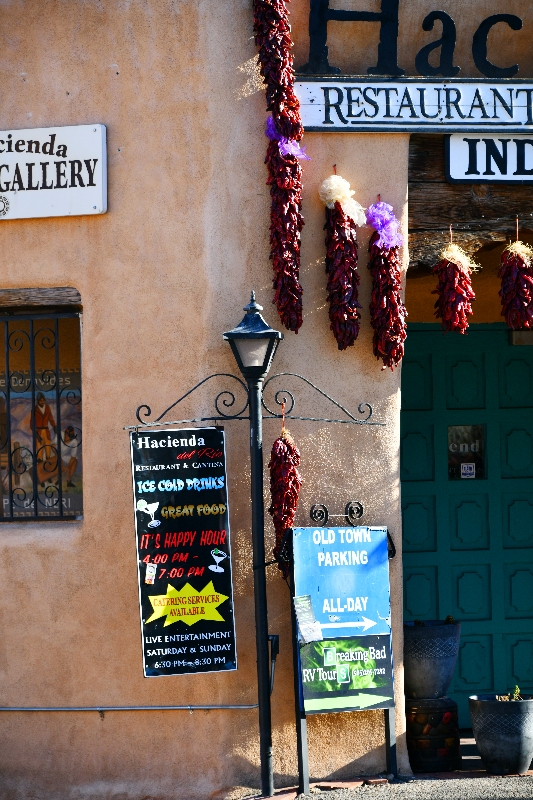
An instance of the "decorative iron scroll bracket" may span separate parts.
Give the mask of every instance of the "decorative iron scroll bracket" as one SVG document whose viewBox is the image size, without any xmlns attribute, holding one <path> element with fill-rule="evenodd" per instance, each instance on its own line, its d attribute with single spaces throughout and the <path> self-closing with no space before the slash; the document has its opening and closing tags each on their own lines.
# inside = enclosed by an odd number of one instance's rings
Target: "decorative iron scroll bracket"
<svg viewBox="0 0 533 800">
<path fill-rule="evenodd" d="M 347 524 L 356 525 L 359 519 L 363 516 L 364 508 L 361 502 L 357 501 L 351 501 L 346 504 L 344 514 L 330 514 L 326 505 L 322 504 L 314 504 L 310 510 L 310 517 L 313 522 L 321 526 L 326 526 L 329 519 L 344 519 Z"/>
<path fill-rule="evenodd" d="M 135 430 L 154 426 L 184 424 L 207 422 L 224 422 L 232 420 L 249 420 L 249 415 L 245 413 L 249 407 L 248 390 L 243 380 L 233 374 L 225 373 L 215 373 L 203 379 L 162 412 L 154 421 L 148 421 L 152 414 L 151 407 L 147 404 L 140 405 L 136 411 L 137 425 L 125 426 L 124 430 Z M 342 405 L 306 378 L 296 373 L 284 372 L 272 376 L 264 383 L 263 390 L 262 406 L 266 413 L 262 415 L 263 420 L 282 418 L 281 407 L 285 403 L 285 419 L 331 423 L 358 425 L 385 426 L 384 422 L 373 420 L 373 407 L 368 403 L 361 402 L 358 407 L 359 419 Z M 279 408 L 280 413 L 268 406 L 264 398 L 264 393 L 271 382 L 283 377 L 292 377 L 301 380 L 343 413 L 346 418 L 324 418 L 300 416 L 293 413 L 296 402 L 294 394 L 286 389 L 278 389 L 274 395 L 274 401 Z M 196 418 L 165 421 L 165 417 L 183 401 L 203 385 L 214 378 L 228 378 L 237 382 L 238 386 L 235 390 L 243 389 L 244 397 L 241 403 L 237 402 L 234 392 L 229 389 L 225 389 L 218 393 L 214 400 L 215 415 Z"/>
<path fill-rule="evenodd" d="M 345 519 L 348 524 L 356 525 L 358 521 L 364 514 L 364 506 L 358 501 L 351 501 L 345 505 L 345 511 L 344 515 L 338 514 L 330 514 L 326 505 L 322 504 L 314 504 L 310 510 L 310 516 L 311 520 L 322 527 L 326 526 L 329 519 Z M 389 560 L 394 558 L 397 552 L 393 539 L 387 530 L 388 550 L 388 556 Z"/>
</svg>

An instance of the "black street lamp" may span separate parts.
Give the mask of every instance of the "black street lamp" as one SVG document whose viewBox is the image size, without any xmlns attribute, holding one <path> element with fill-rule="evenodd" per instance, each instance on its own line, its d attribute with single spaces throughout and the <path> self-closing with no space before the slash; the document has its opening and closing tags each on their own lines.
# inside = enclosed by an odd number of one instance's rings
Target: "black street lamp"
<svg viewBox="0 0 533 800">
<path fill-rule="evenodd" d="M 263 382 L 271 366 L 279 341 L 284 338 L 282 333 L 269 327 L 259 312 L 264 309 L 255 302 L 255 294 L 252 290 L 250 303 L 244 308 L 246 315 L 236 328 L 223 334 L 223 338 L 229 342 L 240 370 L 247 383 L 249 396 L 252 528 L 254 590 L 256 637 L 261 774 L 261 788 L 263 796 L 270 797 L 274 794 L 273 775 L 268 630 L 264 532 L 262 428 L 262 412 L 261 407 Z"/>
</svg>

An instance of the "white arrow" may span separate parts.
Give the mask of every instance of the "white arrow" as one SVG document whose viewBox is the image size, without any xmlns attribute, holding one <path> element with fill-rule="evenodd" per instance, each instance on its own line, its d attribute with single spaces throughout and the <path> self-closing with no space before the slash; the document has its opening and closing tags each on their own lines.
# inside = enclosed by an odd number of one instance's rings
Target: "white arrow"
<svg viewBox="0 0 533 800">
<path fill-rule="evenodd" d="M 376 625 L 377 623 L 363 616 L 363 621 L 359 622 L 326 623 L 328 624 L 321 623 L 321 628 L 344 628 L 361 627 L 363 628 L 363 632 Z"/>
</svg>

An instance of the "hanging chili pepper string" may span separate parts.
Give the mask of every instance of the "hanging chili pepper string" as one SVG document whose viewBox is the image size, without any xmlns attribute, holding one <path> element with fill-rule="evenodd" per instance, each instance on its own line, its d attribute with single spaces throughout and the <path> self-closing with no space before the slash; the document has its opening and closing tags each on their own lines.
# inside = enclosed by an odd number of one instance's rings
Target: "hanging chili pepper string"
<svg viewBox="0 0 533 800">
<path fill-rule="evenodd" d="M 357 269 L 358 255 L 356 224 L 364 225 L 366 220 L 362 206 L 353 199 L 354 192 L 347 181 L 338 175 L 334 173 L 320 185 L 319 196 L 326 206 L 326 250 L 327 296 L 329 308 L 330 327 L 341 351 L 353 345 L 359 333 L 360 321 L 358 290 L 360 279 Z"/>
<path fill-rule="evenodd" d="M 501 288 L 499 292 L 502 305 L 502 313 L 509 328 L 515 330 L 533 328 L 533 250 L 527 245 L 517 240 L 516 242 L 506 247 L 502 254 L 500 267 L 498 275 L 501 279 Z"/>
<path fill-rule="evenodd" d="M 475 294 L 472 287 L 471 274 L 478 267 L 461 248 L 454 244 L 450 244 L 443 251 L 439 261 L 432 270 L 440 278 L 437 287 L 432 293 L 439 295 L 435 305 L 435 317 L 442 319 L 442 328 L 446 331 L 457 331 L 463 335 L 468 327 L 468 317 L 473 313 L 471 304 L 475 299 Z"/>
<path fill-rule="evenodd" d="M 297 333 L 302 323 L 302 287 L 299 281 L 301 232 L 304 222 L 301 212 L 302 186 L 302 173 L 298 158 L 308 158 L 298 144 L 303 135 L 299 102 L 294 91 L 294 78 L 291 34 L 286 0 L 253 0 L 255 41 L 258 46 L 260 70 L 266 84 L 267 109 L 272 113 L 272 118 L 267 125 L 267 135 L 270 139 L 265 162 L 268 167 L 271 202 L 270 231 L 270 252 L 274 273 L 274 302 L 283 325 L 288 329 Z"/>
<path fill-rule="evenodd" d="M 269 463 L 270 477 L 271 504 L 268 511 L 272 515 L 276 538 L 273 554 L 284 577 L 288 578 L 289 564 L 279 558 L 285 535 L 285 531 L 293 526 L 298 504 L 302 481 L 298 468 L 301 461 L 300 453 L 290 433 L 285 427 L 285 411 L 283 402 L 282 407 L 282 432 L 280 437 L 274 442 Z"/>
<path fill-rule="evenodd" d="M 368 224 L 375 228 L 369 243 L 369 258 L 368 267 L 372 276 L 372 291 L 370 307 L 370 317 L 373 330 L 373 350 L 375 357 L 383 361 L 383 369 L 389 368 L 393 371 L 403 358 L 406 335 L 406 324 L 407 312 L 401 298 L 401 265 L 399 250 L 404 241 L 400 231 L 400 224 L 394 214 L 393 207 L 380 201 L 382 196 L 378 193 L 378 202 L 368 208 L 366 216 Z"/>
<path fill-rule="evenodd" d="M 270 253 L 274 274 L 273 284 L 274 290 L 274 302 L 283 325 L 288 329 L 297 333 L 302 324 L 302 300 L 303 290 L 299 281 L 301 232 L 304 222 L 300 211 L 301 203 L 301 167 L 296 157 L 292 155 L 282 156 L 278 140 L 271 140 L 267 150 L 266 162 L 269 174 L 267 183 L 270 187 L 271 203 L 270 228 Z"/>
</svg>

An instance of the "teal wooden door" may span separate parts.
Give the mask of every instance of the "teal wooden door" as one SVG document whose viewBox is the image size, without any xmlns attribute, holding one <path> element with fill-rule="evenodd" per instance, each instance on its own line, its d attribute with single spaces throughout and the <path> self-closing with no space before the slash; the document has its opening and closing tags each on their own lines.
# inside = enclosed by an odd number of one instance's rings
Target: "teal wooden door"
<svg viewBox="0 0 533 800">
<path fill-rule="evenodd" d="M 471 325 L 467 335 L 442 334 L 438 325 L 412 324 L 409 329 L 402 369 L 401 456 L 404 571 L 404 611 L 406 620 L 444 618 L 450 614 L 463 624 L 459 656 L 449 695 L 459 704 L 461 726 L 470 727 L 467 697 L 472 694 L 488 692 L 502 693 L 518 684 L 521 690 L 533 694 L 533 346 L 512 346 L 505 325 Z"/>
</svg>

